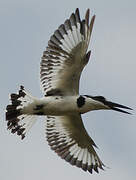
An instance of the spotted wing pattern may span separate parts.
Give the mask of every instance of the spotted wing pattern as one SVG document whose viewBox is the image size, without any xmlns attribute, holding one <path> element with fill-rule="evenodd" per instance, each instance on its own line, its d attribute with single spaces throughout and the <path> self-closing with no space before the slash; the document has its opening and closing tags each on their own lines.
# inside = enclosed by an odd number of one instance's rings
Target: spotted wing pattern
<svg viewBox="0 0 136 180">
<path fill-rule="evenodd" d="M 52 150 L 54 150 L 60 157 L 64 159 L 72 165 L 74 165 L 81 168 L 86 171 L 89 171 L 91 174 L 93 170 L 97 172 L 98 174 L 99 170 L 100 169 L 98 168 L 103 169 L 104 165 L 100 159 L 99 158 L 95 150 L 94 149 L 96 146 L 94 142 L 91 138 L 87 133 L 85 129 L 80 115 L 78 114 L 69 116 L 47 116 L 46 128 L 47 130 L 47 140 Z"/>
<path fill-rule="evenodd" d="M 48 45 L 46 49 L 43 54 L 41 62 L 40 71 L 40 73 L 41 85 L 45 95 L 64 95 L 68 94 L 72 95 L 78 94 L 79 88 L 79 81 L 81 73 L 84 67 L 87 63 L 89 59 L 90 55 L 90 51 L 87 53 L 88 46 L 89 44 L 95 16 L 92 17 L 90 24 L 89 23 L 89 13 L 90 15 L 89 8 L 87 11 L 84 19 L 81 22 L 79 11 L 77 8 L 74 14 L 73 12 L 72 14 L 69 19 L 68 19 L 61 25 L 59 27 L 54 33 L 51 37 L 48 43 Z"/>
</svg>

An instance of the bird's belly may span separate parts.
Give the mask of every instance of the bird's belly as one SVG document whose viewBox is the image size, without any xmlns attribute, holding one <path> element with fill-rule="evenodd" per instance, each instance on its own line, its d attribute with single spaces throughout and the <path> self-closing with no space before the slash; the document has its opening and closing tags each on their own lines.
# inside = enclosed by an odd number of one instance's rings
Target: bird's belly
<svg viewBox="0 0 136 180">
<path fill-rule="evenodd" d="M 78 113 L 82 114 L 87 112 L 90 111 L 97 109 L 94 105 L 89 106 L 88 104 L 84 104 L 81 106 L 80 107 L 77 101 L 78 96 L 72 96 L 70 97 L 46 97 L 39 100 L 40 99 L 37 99 L 32 103 L 27 106 L 29 107 L 24 107 L 23 112 L 24 114 L 37 115 L 51 115 L 58 116 L 69 115 L 74 113 Z"/>
<path fill-rule="evenodd" d="M 78 112 L 76 107 L 73 102 L 73 105 L 72 103 L 68 104 L 64 103 L 60 102 L 62 103 L 58 102 L 60 103 L 53 104 L 51 103 L 46 106 L 44 106 L 43 110 L 45 115 L 59 115 L 57 116 L 62 115 L 70 114 L 74 112 Z"/>
<path fill-rule="evenodd" d="M 79 112 L 79 110 L 77 106 L 76 99 L 73 97 L 69 98 L 53 98 L 46 101 L 44 101 L 43 106 L 44 104 L 43 109 L 44 110 L 42 110 L 45 116 L 46 115 L 54 115 L 58 116 L 65 115 L 73 113 Z"/>
</svg>

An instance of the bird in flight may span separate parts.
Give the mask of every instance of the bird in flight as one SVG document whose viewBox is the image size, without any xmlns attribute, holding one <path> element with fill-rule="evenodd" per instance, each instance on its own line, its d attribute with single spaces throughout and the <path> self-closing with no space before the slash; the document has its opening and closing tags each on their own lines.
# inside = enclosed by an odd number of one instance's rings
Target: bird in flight
<svg viewBox="0 0 136 180">
<path fill-rule="evenodd" d="M 85 129 L 82 119 L 82 114 L 95 110 L 113 110 L 129 114 L 131 114 L 123 109 L 133 110 L 131 108 L 108 100 L 102 96 L 80 95 L 79 92 L 79 83 L 81 74 L 84 68 L 87 64 L 91 55 L 91 51 L 87 51 L 91 37 L 95 16 L 92 16 L 91 20 L 89 20 L 90 12 L 89 8 L 86 12 L 85 18 L 81 20 L 80 18 L 79 9 L 77 8 L 75 12 L 71 14 L 70 18 L 65 21 L 64 24 L 61 24 L 51 37 L 41 59 L 40 70 L 40 80 L 44 95 L 44 97 L 39 99 L 34 97 L 25 90 L 21 85 L 18 93 L 12 93 L 10 96 L 11 103 L 6 108 L 6 114 L 7 126 L 11 133 L 17 133 L 23 140 L 29 130 L 35 122 L 38 116 L 46 116 L 46 136 L 48 143 L 53 151 L 54 151 L 63 159 L 64 159 L 71 164 L 81 168 L 85 171 L 92 173 L 94 171 L 99 172 L 99 169 L 104 169 L 105 165 L 100 159 L 96 152 L 95 148 L 97 147 L 95 143 Z"/>
</svg>

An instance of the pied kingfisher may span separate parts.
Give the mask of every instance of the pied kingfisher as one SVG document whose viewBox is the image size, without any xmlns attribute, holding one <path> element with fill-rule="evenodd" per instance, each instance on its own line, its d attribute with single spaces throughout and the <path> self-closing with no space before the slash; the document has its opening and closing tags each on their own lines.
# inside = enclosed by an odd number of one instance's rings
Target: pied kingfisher
<svg viewBox="0 0 136 180">
<path fill-rule="evenodd" d="M 131 114 L 121 109 L 122 108 L 132 110 L 132 109 L 126 106 L 111 102 L 102 96 L 79 95 L 79 81 L 83 69 L 88 62 L 92 51 L 87 51 L 91 35 L 95 18 L 95 14 L 89 22 L 90 9 L 88 9 L 83 20 L 80 19 L 79 9 L 77 7 L 76 12 L 71 14 L 70 18 L 65 21 L 64 24 L 61 24 L 51 37 L 41 59 L 40 70 L 40 77 L 42 89 L 43 89 L 44 97 L 40 99 L 32 96 L 21 85 L 18 94 L 12 93 L 10 96 L 11 104 L 6 107 L 6 117 L 8 129 L 13 133 L 17 133 L 23 140 L 28 131 L 36 121 L 37 116 L 46 116 L 46 137 L 49 145 L 59 156 L 71 164 L 81 168 L 92 173 L 93 170 L 99 173 L 99 168 L 104 169 L 104 164 L 100 159 L 95 150 L 96 145 L 85 129 L 82 119 L 82 114 L 90 111 L 103 109 L 108 110 L 113 110 L 129 114 Z"/>
</svg>

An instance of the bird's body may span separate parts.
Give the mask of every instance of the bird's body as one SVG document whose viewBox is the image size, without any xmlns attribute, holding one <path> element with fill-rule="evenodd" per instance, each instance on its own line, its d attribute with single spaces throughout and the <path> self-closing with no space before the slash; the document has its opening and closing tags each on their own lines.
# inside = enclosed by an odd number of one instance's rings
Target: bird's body
<svg viewBox="0 0 136 180">
<path fill-rule="evenodd" d="M 46 116 L 46 137 L 51 149 L 55 151 L 59 156 L 67 161 L 71 164 L 81 168 L 92 173 L 92 169 L 98 172 L 98 168 L 103 169 L 104 165 L 97 154 L 94 148 L 96 145 L 85 129 L 82 120 L 81 114 L 91 111 L 103 109 L 108 110 L 115 110 L 121 112 L 131 114 L 121 109 L 122 108 L 132 110 L 129 107 L 112 102 L 101 96 L 80 95 L 79 90 L 80 76 L 85 66 L 88 62 L 92 51 L 87 51 L 90 40 L 95 17 L 94 15 L 89 23 L 89 8 L 87 11 L 84 20 L 80 19 L 79 11 L 77 8 L 76 11 L 55 31 L 48 42 L 48 45 L 42 56 L 40 76 L 41 84 L 44 94 L 43 98 L 39 99 L 32 96 L 21 86 L 18 93 L 11 94 L 11 104 L 6 107 L 6 117 L 8 129 L 10 129 L 12 133 L 17 133 L 23 139 L 28 131 L 35 122 L 37 116 Z"/>
<path fill-rule="evenodd" d="M 69 115 L 74 113 L 78 113 L 82 114 L 93 110 L 106 109 L 106 106 L 102 103 L 94 100 L 85 96 L 81 96 L 77 95 L 79 96 L 64 96 L 66 97 L 60 96 L 48 96 L 40 99 L 34 98 L 34 101 L 30 104 L 29 104 L 22 109 L 22 113 L 24 114 L 33 115 L 33 114 L 38 115 L 47 115 L 60 116 Z M 108 109 L 109 109 L 108 105 L 107 108 Z"/>
</svg>

